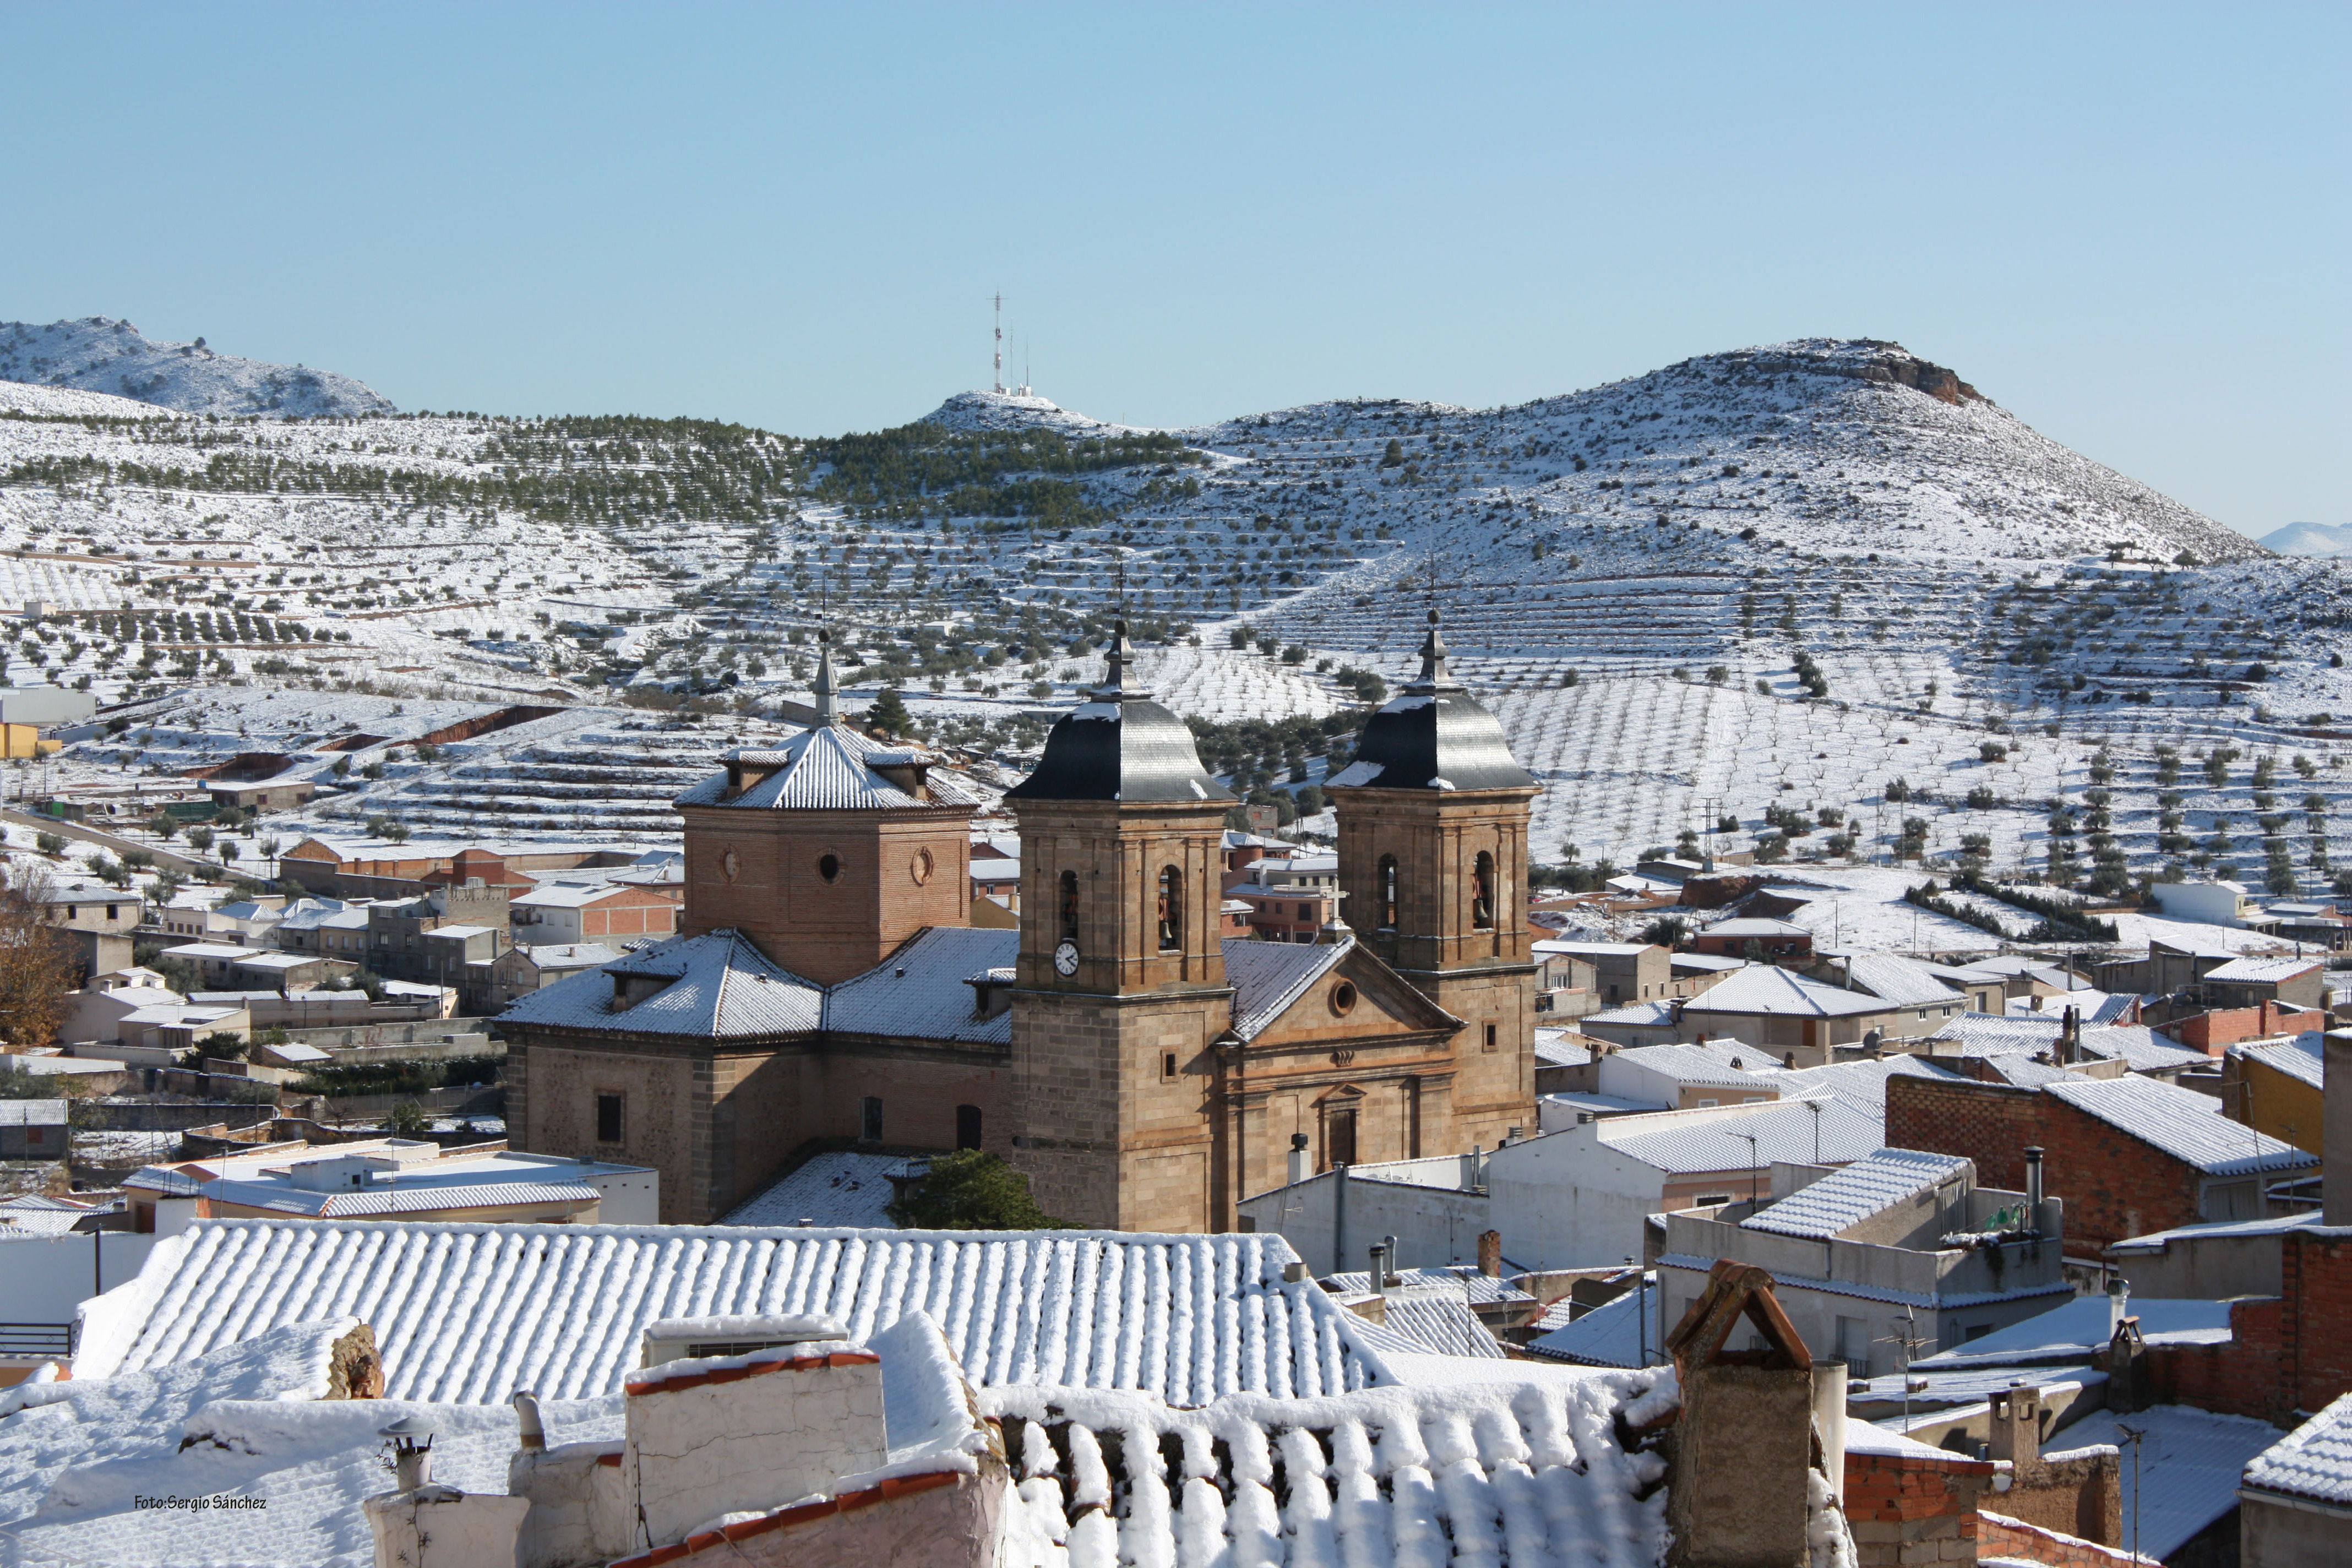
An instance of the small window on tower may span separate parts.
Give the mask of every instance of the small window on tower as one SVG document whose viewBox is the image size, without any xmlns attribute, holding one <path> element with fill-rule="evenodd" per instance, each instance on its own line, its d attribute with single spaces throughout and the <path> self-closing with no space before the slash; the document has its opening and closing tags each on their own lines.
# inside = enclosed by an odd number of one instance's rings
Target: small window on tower
<svg viewBox="0 0 2352 1568">
<path fill-rule="evenodd" d="M 1498 1033 L 1497 1026 L 1493 1023 L 1488 1023 L 1484 1026 L 1483 1052 L 1490 1054 L 1497 1051 Z"/>
<path fill-rule="evenodd" d="M 1380 858 L 1376 874 L 1376 888 L 1380 929 L 1391 931 L 1396 930 L 1398 912 L 1398 863 L 1393 854 Z"/>
<path fill-rule="evenodd" d="M 1165 1051 L 1162 1055 L 1161 1067 L 1161 1075 L 1163 1081 L 1172 1081 L 1179 1076 L 1177 1053 Z"/>
<path fill-rule="evenodd" d="M 1061 940 L 1076 942 L 1079 936 L 1079 909 L 1078 879 L 1076 870 L 1063 870 L 1059 878 Z"/>
<path fill-rule="evenodd" d="M 837 880 L 842 871 L 842 862 L 836 855 L 828 853 L 819 858 L 816 868 L 822 879 L 829 884 Z"/>
<path fill-rule="evenodd" d="M 595 1096 L 595 1137 L 600 1143 L 621 1143 L 624 1139 L 624 1096 L 618 1093 L 600 1093 Z"/>
<path fill-rule="evenodd" d="M 861 1113 L 860 1140 L 866 1142 L 880 1142 L 883 1137 L 883 1101 L 879 1097 L 866 1096 L 861 1100 Z"/>
</svg>

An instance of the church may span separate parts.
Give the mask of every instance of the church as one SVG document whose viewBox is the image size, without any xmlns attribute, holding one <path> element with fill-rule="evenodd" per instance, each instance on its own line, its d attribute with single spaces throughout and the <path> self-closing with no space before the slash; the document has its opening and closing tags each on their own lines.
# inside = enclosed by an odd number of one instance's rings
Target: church
<svg viewBox="0 0 2352 1568">
<path fill-rule="evenodd" d="M 1231 1230 L 1238 1200 L 1283 1183 L 1295 1149 L 1315 1168 L 1465 1152 L 1533 1122 L 1533 965 L 1522 889 L 1535 781 L 1512 757 L 1496 719 L 1452 678 L 1433 611 L 1418 676 L 1366 721 L 1354 762 L 1330 779 L 1344 914 L 1306 944 L 1221 934 L 1223 820 L 1235 800 L 1202 767 L 1186 724 L 1134 681 L 1124 625 L 1108 650 L 1105 681 L 1053 726 L 1035 771 L 1006 794 L 1021 845 L 1018 930 L 970 924 L 970 828 L 982 800 L 924 749 L 870 738 L 842 721 L 828 647 L 819 659 L 816 724 L 774 750 L 740 750 L 675 802 L 685 821 L 685 901 L 677 936 L 524 997 L 507 1012 L 509 1123 L 524 1149 L 657 1168 L 665 1223 L 711 1223 L 762 1188 L 797 1150 L 820 1138 L 898 1149 L 985 1148 L 1024 1171 L 1046 1212 L 1092 1227 L 1171 1232 Z"/>
</svg>

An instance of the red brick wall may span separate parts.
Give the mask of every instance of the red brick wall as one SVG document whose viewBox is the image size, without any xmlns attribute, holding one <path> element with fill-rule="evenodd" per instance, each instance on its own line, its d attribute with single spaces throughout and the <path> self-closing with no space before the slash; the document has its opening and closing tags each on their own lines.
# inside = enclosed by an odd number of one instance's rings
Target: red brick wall
<svg viewBox="0 0 2352 1568">
<path fill-rule="evenodd" d="M 1920 1563 L 1972 1563 L 1977 1560 L 1979 1534 L 1978 1497 L 1991 1487 L 1994 1465 L 1956 1456 L 1941 1459 L 1908 1455 L 1864 1454 L 1848 1450 L 1845 1467 L 1845 1513 L 1856 1545 L 1859 1568 L 1903 1568 Z"/>
<path fill-rule="evenodd" d="M 2011 1086 L 1895 1076 L 1888 1078 L 1885 1136 L 1888 1146 L 1963 1155 L 1975 1161 L 1980 1184 L 2019 1191 L 2025 1186 L 2022 1150 L 2031 1143 L 2044 1146 L 2046 1192 L 2065 1203 L 2065 1250 L 2069 1256 L 2095 1256 L 2117 1239 L 2200 1220 L 2201 1174 L 2196 1169 L 2049 1095 Z"/>
<path fill-rule="evenodd" d="M 2152 1345 L 2146 1354 L 2152 1392 L 2156 1400 L 2252 1417 L 2292 1427 L 2298 1411 L 2315 1410 L 2352 1390 L 2352 1237 L 2291 1231 L 2282 1237 L 2282 1296 L 2236 1300 L 2231 1309 L 2231 1339 L 2221 1343 Z"/>
<path fill-rule="evenodd" d="M 2039 1092 L 2004 1084 L 1965 1084 L 1904 1075 L 1891 1075 L 1886 1081 L 1885 1141 L 1888 1146 L 1963 1156 L 1975 1161 L 1979 1184 L 2014 1191 L 2024 1189 L 2023 1148 L 2042 1142 Z M 2050 1195 L 2067 1196 L 2053 1181 Z M 2068 1222 L 2073 1223 L 2070 1200 Z"/>
<path fill-rule="evenodd" d="M 2218 1010 L 2185 1017 L 2163 1026 L 2160 1032 L 2169 1035 L 2183 1047 L 2220 1057 L 2231 1044 L 2291 1031 L 2301 1016 L 2299 1009 L 2281 1009 L 2274 1002 L 2265 1001 L 2254 1007 Z"/>
</svg>

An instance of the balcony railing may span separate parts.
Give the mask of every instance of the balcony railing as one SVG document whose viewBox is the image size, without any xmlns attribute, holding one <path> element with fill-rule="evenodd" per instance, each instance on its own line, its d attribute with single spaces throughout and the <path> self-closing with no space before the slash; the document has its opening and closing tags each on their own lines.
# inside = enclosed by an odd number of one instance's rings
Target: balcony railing
<svg viewBox="0 0 2352 1568">
<path fill-rule="evenodd" d="M 72 1323 L 0 1322 L 0 1358 L 19 1359 L 61 1359 L 71 1356 L 75 1348 L 76 1325 Z"/>
</svg>

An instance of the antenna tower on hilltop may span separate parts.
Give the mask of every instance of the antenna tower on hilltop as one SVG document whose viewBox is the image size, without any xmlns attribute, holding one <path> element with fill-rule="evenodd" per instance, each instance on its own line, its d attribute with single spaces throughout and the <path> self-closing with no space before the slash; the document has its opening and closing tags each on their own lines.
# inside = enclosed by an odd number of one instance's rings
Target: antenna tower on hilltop
<svg viewBox="0 0 2352 1568">
<path fill-rule="evenodd" d="M 1002 312 L 1003 298 L 1001 292 L 994 296 L 995 319 L 992 371 L 992 392 L 1001 395 L 1006 391 L 1003 377 L 1003 344 Z"/>
</svg>

